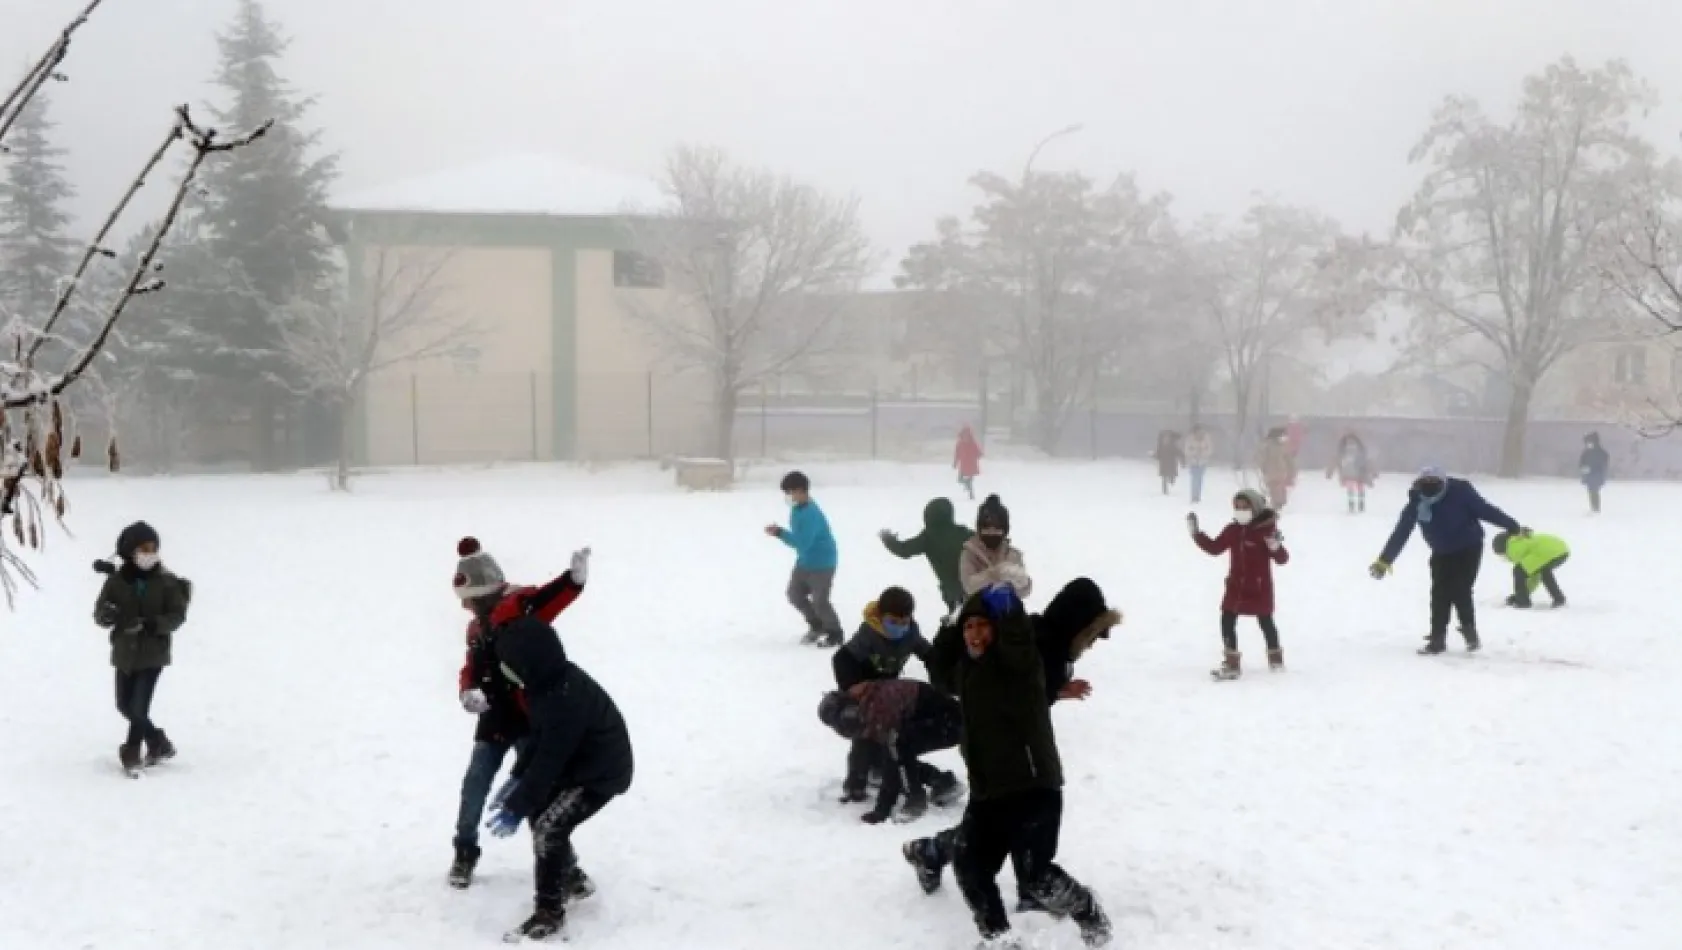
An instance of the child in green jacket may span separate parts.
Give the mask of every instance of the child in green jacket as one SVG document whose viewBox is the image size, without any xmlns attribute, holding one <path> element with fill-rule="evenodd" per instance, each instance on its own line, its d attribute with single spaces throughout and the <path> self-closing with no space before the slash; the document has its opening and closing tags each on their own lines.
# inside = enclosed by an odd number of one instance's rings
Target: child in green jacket
<svg viewBox="0 0 1682 950">
<path fill-rule="evenodd" d="M 945 498 L 936 498 L 926 505 L 923 513 L 924 529 L 914 537 L 903 539 L 889 529 L 879 532 L 880 539 L 889 552 L 902 559 L 925 556 L 940 585 L 942 598 L 949 612 L 955 612 L 966 600 L 960 572 L 961 552 L 973 533 L 969 528 L 957 523 L 953 503 Z"/>
<path fill-rule="evenodd" d="M 1513 563 L 1514 594 L 1506 599 L 1508 607 L 1531 608 L 1531 596 L 1539 584 L 1545 587 L 1552 599 L 1553 608 L 1566 606 L 1566 599 L 1555 577 L 1555 572 L 1568 560 L 1569 550 L 1565 540 L 1556 536 L 1536 533 L 1513 535 L 1504 531 L 1494 536 L 1492 546 L 1495 553 L 1503 556 Z"/>
</svg>

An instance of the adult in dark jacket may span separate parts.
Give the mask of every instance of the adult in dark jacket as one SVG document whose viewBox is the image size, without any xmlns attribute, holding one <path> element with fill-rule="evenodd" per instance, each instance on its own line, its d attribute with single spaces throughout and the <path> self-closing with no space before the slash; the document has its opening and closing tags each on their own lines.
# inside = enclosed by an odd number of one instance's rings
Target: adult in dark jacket
<svg viewBox="0 0 1682 950">
<path fill-rule="evenodd" d="M 1046 696 L 1046 673 L 1032 623 L 1011 587 L 997 584 L 978 593 L 961 608 L 955 634 L 944 631 L 937 637 L 929 664 L 954 690 L 963 712 L 961 748 L 968 772 L 971 798 L 958 831 L 906 843 L 903 850 L 927 891 L 938 884 L 940 868 L 950 859 L 961 890 L 984 938 L 996 938 L 1011 929 L 995 879 L 1007 856 L 1020 852 L 1024 863 L 1018 873 L 1028 892 L 1047 913 L 1076 920 L 1088 945 L 1107 943 L 1111 926 L 1093 894 L 1054 862 L 1062 820 L 1062 771 Z"/>
<path fill-rule="evenodd" d="M 1420 654 L 1429 655 L 1444 653 L 1450 610 L 1458 615 L 1468 651 L 1476 651 L 1481 646 L 1476 626 L 1473 592 L 1481 564 L 1485 521 L 1514 534 L 1524 530 L 1513 518 L 1484 499 L 1470 482 L 1448 477 L 1440 467 L 1425 467 L 1414 483 L 1387 544 L 1369 571 L 1376 580 L 1386 578 L 1416 525 L 1431 550 L 1430 634 Z"/>
<path fill-rule="evenodd" d="M 838 691 L 845 693 L 861 682 L 898 678 L 909 659 L 914 656 L 927 663 L 930 645 L 920 632 L 914 619 L 915 601 L 910 592 L 898 587 L 888 587 L 876 601 L 865 606 L 863 622 L 851 639 L 837 649 L 831 661 Z M 840 801 L 845 804 L 866 801 L 869 775 L 873 768 L 879 771 L 886 765 L 879 755 L 881 745 L 856 739 L 850 747 Z"/>
<path fill-rule="evenodd" d="M 497 795 L 487 827 L 499 838 L 512 835 L 522 820 L 530 820 L 536 860 L 534 913 L 515 933 L 538 940 L 558 932 L 564 921 L 569 881 L 578 865 L 571 839 L 573 831 L 632 785 L 633 755 L 626 725 L 613 700 L 586 672 L 570 661 L 552 626 L 529 614 L 500 627 L 494 641 L 496 656 L 527 695 L 532 732 L 526 752 L 515 765 L 514 776 Z"/>
<path fill-rule="evenodd" d="M 1608 452 L 1602 447 L 1598 433 L 1592 432 L 1584 438 L 1584 448 L 1579 459 L 1580 480 L 1587 490 L 1592 511 L 1598 514 L 1601 510 L 1601 491 L 1608 479 L 1610 458 Z"/>
<path fill-rule="evenodd" d="M 960 570 L 961 555 L 964 545 L 974 535 L 970 528 L 956 523 L 954 505 L 947 498 L 937 498 L 927 503 L 923 512 L 924 530 L 912 538 L 902 540 L 894 532 L 885 529 L 878 534 L 889 553 L 904 560 L 921 555 L 926 558 L 938 581 L 942 598 L 949 612 L 957 610 L 965 599 Z"/>
<path fill-rule="evenodd" d="M 172 663 L 172 636 L 185 622 L 192 591 L 191 583 L 163 568 L 159 552 L 160 538 L 156 530 L 143 521 L 122 529 L 115 548 L 122 565 L 96 560 L 94 569 L 106 576 L 95 604 L 94 623 L 110 631 L 111 663 L 115 670 L 115 697 L 117 709 L 129 724 L 125 741 L 119 748 L 119 761 L 127 774 L 138 776 L 140 768 L 171 759 L 178 753 L 167 735 L 151 719 L 150 712 L 161 671 Z"/>
</svg>

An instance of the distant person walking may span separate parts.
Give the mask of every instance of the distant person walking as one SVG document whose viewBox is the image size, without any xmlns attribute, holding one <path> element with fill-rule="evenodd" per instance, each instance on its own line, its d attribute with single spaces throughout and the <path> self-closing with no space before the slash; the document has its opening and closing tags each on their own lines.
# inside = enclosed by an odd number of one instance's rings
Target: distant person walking
<svg viewBox="0 0 1682 950">
<path fill-rule="evenodd" d="M 966 491 L 969 500 L 974 500 L 974 492 L 973 481 L 981 474 L 980 461 L 983 456 L 983 451 L 970 425 L 966 423 L 961 428 L 955 448 L 953 466 L 958 471 L 958 479 Z"/>
<path fill-rule="evenodd" d="M 1214 452 L 1213 440 L 1203 425 L 1199 423 L 1192 426 L 1190 432 L 1183 445 L 1183 454 L 1189 477 L 1191 501 L 1194 505 L 1200 502 L 1207 468 L 1212 460 Z"/>
<path fill-rule="evenodd" d="M 1601 491 L 1608 479 L 1609 473 L 1609 453 L 1602 447 L 1598 433 L 1590 432 L 1584 438 L 1584 448 L 1579 458 L 1580 480 L 1587 490 L 1592 512 L 1597 514 L 1601 512 Z"/>
</svg>

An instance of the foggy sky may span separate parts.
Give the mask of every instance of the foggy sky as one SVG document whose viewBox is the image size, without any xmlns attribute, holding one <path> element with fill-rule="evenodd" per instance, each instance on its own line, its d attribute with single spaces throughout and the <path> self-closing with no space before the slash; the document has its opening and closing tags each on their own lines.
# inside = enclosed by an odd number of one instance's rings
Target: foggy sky
<svg viewBox="0 0 1682 950">
<path fill-rule="evenodd" d="M 965 178 L 983 166 L 1016 175 L 1037 140 L 1077 121 L 1085 131 L 1046 147 L 1037 167 L 1101 174 L 1135 169 L 1146 187 L 1174 192 L 1181 215 L 1236 214 L 1259 192 L 1324 209 L 1354 229 L 1384 233 L 1418 177 L 1404 161 L 1435 103 L 1448 92 L 1475 95 L 1494 109 L 1514 99 L 1521 77 L 1569 51 L 1588 64 L 1623 55 L 1666 96 L 1649 132 L 1671 150 L 1682 127 L 1682 62 L 1671 53 L 1682 28 L 1682 3 L 1667 0 L 873 0 L 271 0 L 267 6 L 295 41 L 282 69 L 295 86 L 320 98 L 313 120 L 342 154 L 345 190 L 381 184 L 507 151 L 542 150 L 610 170 L 654 175 L 668 146 L 706 143 L 862 198 L 867 225 L 895 264 L 904 247 L 931 234 L 934 217 L 969 207 Z M 110 0 L 71 53 L 71 84 L 52 87 L 83 215 L 105 207 L 166 125 L 173 102 L 205 102 L 215 61 L 214 32 L 227 23 L 234 0 Z M 9 81 L 43 46 L 81 0 L 0 0 L 0 62 Z"/>
</svg>

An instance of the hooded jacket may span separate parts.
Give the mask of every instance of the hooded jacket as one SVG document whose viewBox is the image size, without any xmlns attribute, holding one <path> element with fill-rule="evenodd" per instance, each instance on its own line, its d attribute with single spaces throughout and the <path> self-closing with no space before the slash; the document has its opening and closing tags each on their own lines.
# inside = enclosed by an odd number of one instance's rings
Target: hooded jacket
<svg viewBox="0 0 1682 950">
<path fill-rule="evenodd" d="M 1585 440 L 1585 447 L 1579 458 L 1579 470 L 1581 482 L 1587 487 L 1597 490 L 1604 486 L 1609 477 L 1609 453 L 1602 447 L 1598 435 L 1592 433 Z"/>
<path fill-rule="evenodd" d="M 956 624 L 942 629 L 933 645 L 929 662 L 931 680 L 959 699 L 963 718 L 961 748 L 967 768 L 972 800 L 987 801 L 1034 789 L 1058 789 L 1064 781 L 1047 698 L 1046 673 L 1035 637 L 1034 625 L 1019 603 L 1003 615 L 994 615 L 979 593 L 965 602 Z M 961 629 L 970 616 L 987 616 L 994 626 L 994 641 L 978 659 L 969 655 Z"/>
<path fill-rule="evenodd" d="M 1212 538 L 1200 530 L 1193 537 L 1200 550 L 1211 555 L 1230 553 L 1230 565 L 1221 606 L 1221 612 L 1247 616 L 1271 616 L 1274 612 L 1274 589 L 1271 571 L 1272 565 L 1289 563 L 1289 551 L 1281 544 L 1276 551 L 1268 549 L 1267 540 L 1277 532 L 1277 515 L 1272 509 L 1264 508 L 1259 492 L 1246 491 L 1255 515 L 1249 524 L 1228 523 L 1219 534 Z"/>
<path fill-rule="evenodd" d="M 837 649 L 831 660 L 838 690 L 845 691 L 860 682 L 898 678 L 909 659 L 914 655 L 926 664 L 930 646 L 913 619 L 905 636 L 898 640 L 889 639 L 882 624 L 879 605 L 874 600 L 865 606 L 863 621 L 853 637 Z"/>
<path fill-rule="evenodd" d="M 1120 612 L 1107 607 L 1102 590 L 1090 579 L 1082 577 L 1071 581 L 1049 602 L 1041 613 L 1030 617 L 1034 627 L 1035 641 L 1042 659 L 1048 704 L 1058 702 L 1060 691 L 1073 679 L 1073 664 L 1100 638 L 1108 638 L 1111 630 L 1122 621 Z"/>
<path fill-rule="evenodd" d="M 467 648 L 464 663 L 458 675 L 458 692 L 478 688 L 485 696 L 490 708 L 478 717 L 474 740 L 508 744 L 526 735 L 529 730 L 525 696 L 509 681 L 496 657 L 493 642 L 497 629 L 528 614 L 550 624 L 582 594 L 583 586 L 575 582 L 569 570 L 540 587 L 508 587 L 488 614 L 490 634 L 486 634 L 482 620 L 478 616 L 468 622 L 466 634 Z"/>
<path fill-rule="evenodd" d="M 890 553 L 902 559 L 923 555 L 939 581 L 942 599 L 953 610 L 963 602 L 965 595 L 960 569 L 963 548 L 973 535 L 971 529 L 956 523 L 954 506 L 948 498 L 937 498 L 928 502 L 923 511 L 924 530 L 912 538 L 902 540 L 890 534 L 882 536 L 883 544 Z"/>
<path fill-rule="evenodd" d="M 1506 538 L 1504 556 L 1524 573 L 1529 590 L 1533 592 L 1540 583 L 1540 572 L 1569 554 L 1569 548 L 1566 542 L 1558 536 L 1543 534 L 1534 534 L 1527 536 L 1516 534 Z"/>
<path fill-rule="evenodd" d="M 513 773 L 520 782 L 503 807 L 521 817 L 537 814 L 565 789 L 583 788 L 605 796 L 621 795 L 631 786 L 634 759 L 626 725 L 613 700 L 588 674 L 569 660 L 559 638 L 549 625 L 535 616 L 522 616 L 498 630 L 494 639 L 495 654 L 507 673 L 525 692 L 530 712 L 531 738 Z"/>
<path fill-rule="evenodd" d="M 158 533 L 143 521 L 127 526 L 120 534 L 115 551 L 122 562 L 120 567 L 105 561 L 95 562 L 95 570 L 107 575 L 95 603 L 94 620 L 97 625 L 110 631 L 111 665 L 124 674 L 167 667 L 171 664 L 173 634 L 184 624 L 193 592 L 191 583 L 159 565 L 150 570 L 142 570 L 134 564 L 139 546 L 159 543 Z"/>
</svg>

